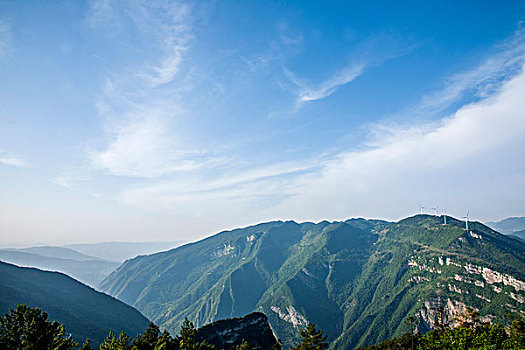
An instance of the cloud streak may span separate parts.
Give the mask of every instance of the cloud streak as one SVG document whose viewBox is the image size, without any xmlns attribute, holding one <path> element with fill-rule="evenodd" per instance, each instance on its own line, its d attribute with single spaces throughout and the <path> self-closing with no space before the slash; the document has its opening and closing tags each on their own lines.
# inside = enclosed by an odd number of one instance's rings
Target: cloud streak
<svg viewBox="0 0 525 350">
<path fill-rule="evenodd" d="M 491 56 L 478 66 L 468 71 L 454 75 L 446 81 L 443 88 L 424 96 L 418 105 L 405 113 L 412 113 L 418 115 L 431 115 L 439 113 L 443 111 L 470 91 L 479 98 L 487 97 L 499 87 L 506 76 L 511 76 L 520 70 L 525 58 L 525 27 L 520 27 L 512 37 L 498 45 L 499 52 Z"/>
<path fill-rule="evenodd" d="M 27 164 L 23 159 L 4 150 L 0 150 L 0 163 L 11 166 L 19 167 L 23 167 L 27 166 Z"/>
<path fill-rule="evenodd" d="M 199 150 L 186 150 L 181 137 L 177 137 L 175 126 L 177 119 L 184 111 L 179 96 L 180 89 L 187 88 L 187 82 L 179 84 L 180 70 L 184 55 L 191 46 L 193 17 L 191 4 L 184 2 L 145 1 L 125 2 L 110 5 L 102 1 L 93 4 L 88 17 L 88 22 L 92 27 L 111 25 L 131 26 L 134 31 L 138 31 L 152 51 L 143 59 L 124 69 L 118 69 L 107 78 L 103 88 L 103 93 L 97 101 L 97 108 L 104 123 L 104 137 L 106 146 L 89 151 L 89 158 L 95 169 L 102 170 L 112 175 L 139 178 L 155 178 L 179 172 L 189 171 L 218 161 L 218 159 Z"/>
<path fill-rule="evenodd" d="M 308 87 L 290 72 L 287 70 L 284 71 L 287 76 L 299 89 L 295 103 L 295 111 L 299 110 L 305 103 L 321 100 L 331 95 L 340 87 L 349 83 L 358 77 L 364 72 L 366 65 L 363 63 L 358 63 L 356 64 L 351 64 L 336 73 L 330 78 L 316 86 L 312 87 Z"/>
<path fill-rule="evenodd" d="M 436 201 L 453 197 L 456 207 L 472 205 L 481 212 L 482 206 L 475 202 L 488 194 L 499 199 L 508 194 L 513 198 L 522 197 L 525 193 L 514 193 L 521 187 L 514 174 L 519 173 L 521 150 L 525 145 L 525 120 L 523 116 L 525 101 L 521 96 L 525 96 L 525 74 L 521 72 L 502 86 L 497 92 L 481 101 L 464 106 L 451 116 L 444 118 L 437 123 L 416 125 L 408 128 L 396 128 L 388 132 L 388 136 L 383 140 L 376 139 L 371 147 L 343 152 L 324 164 L 321 172 L 297 179 L 298 186 L 293 190 L 294 195 L 275 208 L 275 212 L 292 208 L 292 216 L 304 217 L 304 212 L 315 218 L 330 217 L 337 213 L 343 217 L 357 213 L 372 215 L 379 212 L 391 217 L 402 216 L 410 206 L 415 207 L 419 200 L 431 198 Z M 500 182 L 496 188 L 493 181 L 494 176 L 513 178 L 506 185 Z M 440 178 L 448 187 L 445 195 L 442 188 Z M 463 163 L 470 164 L 468 173 L 464 173 Z M 497 163 L 502 169 L 490 169 Z M 325 205 L 328 198 L 335 205 Z"/>
</svg>

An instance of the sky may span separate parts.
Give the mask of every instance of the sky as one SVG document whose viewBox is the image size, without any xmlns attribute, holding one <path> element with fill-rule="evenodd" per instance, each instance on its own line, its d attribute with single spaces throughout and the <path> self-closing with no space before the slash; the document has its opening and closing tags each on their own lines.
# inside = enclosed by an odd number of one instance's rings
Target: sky
<svg viewBox="0 0 525 350">
<path fill-rule="evenodd" d="M 316 1 L 142 1 L 138 0 L 50 1 L 0 1 L 0 245 L 63 244 L 76 242 L 197 240 L 217 232 L 271 220 L 322 221 L 359 217 L 395 220 L 418 213 L 420 204 L 460 218 L 470 211 L 470 220 L 486 221 L 525 215 L 525 2 L 521 1 Z"/>
</svg>

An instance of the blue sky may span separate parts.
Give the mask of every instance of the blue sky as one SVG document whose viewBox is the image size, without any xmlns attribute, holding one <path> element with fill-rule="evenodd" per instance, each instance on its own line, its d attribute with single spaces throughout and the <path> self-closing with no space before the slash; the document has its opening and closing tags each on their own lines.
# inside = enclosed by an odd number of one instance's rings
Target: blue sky
<svg viewBox="0 0 525 350">
<path fill-rule="evenodd" d="M 420 202 L 429 208 L 438 205 L 452 215 L 463 216 L 470 209 L 472 219 L 487 220 L 525 214 L 525 146 L 525 73 L 525 2 L 517 1 L 332 2 L 206 1 L 94 1 L 0 1 L 0 245 L 121 240 L 194 240 L 219 231 L 273 219 L 338 220 L 353 217 L 397 219 L 416 213 Z"/>
</svg>

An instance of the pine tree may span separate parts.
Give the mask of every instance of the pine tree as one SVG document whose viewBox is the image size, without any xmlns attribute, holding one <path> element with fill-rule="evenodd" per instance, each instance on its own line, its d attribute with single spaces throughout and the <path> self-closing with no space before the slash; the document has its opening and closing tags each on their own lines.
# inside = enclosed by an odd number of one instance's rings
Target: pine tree
<svg viewBox="0 0 525 350">
<path fill-rule="evenodd" d="M 194 324 L 187 319 L 189 318 L 185 318 L 181 327 L 180 334 L 178 338 L 180 350 L 209 350 L 214 349 L 214 346 L 209 344 L 205 341 L 199 343 L 195 338 L 197 333 Z"/>
<path fill-rule="evenodd" d="M 38 308 L 34 308 L 24 305 L 19 305 L 15 310 L 11 309 L 3 318 L 0 318 L 0 348 L 8 350 L 11 349 L 22 349 L 33 350 L 42 349 L 69 350 L 74 348 L 79 345 L 74 342 L 70 335 L 66 335 L 64 326 L 55 321 L 49 321 L 47 313 Z"/>
<path fill-rule="evenodd" d="M 123 330 L 117 338 L 110 330 L 109 334 L 104 341 L 100 346 L 100 350 L 131 350 L 131 339 Z"/>
<path fill-rule="evenodd" d="M 308 323 L 306 327 L 300 331 L 301 337 L 301 342 L 297 346 L 292 348 L 292 350 L 322 350 L 328 348 L 328 343 L 326 342 L 327 336 L 323 336 L 322 331 L 315 328 L 315 324 Z"/>
</svg>

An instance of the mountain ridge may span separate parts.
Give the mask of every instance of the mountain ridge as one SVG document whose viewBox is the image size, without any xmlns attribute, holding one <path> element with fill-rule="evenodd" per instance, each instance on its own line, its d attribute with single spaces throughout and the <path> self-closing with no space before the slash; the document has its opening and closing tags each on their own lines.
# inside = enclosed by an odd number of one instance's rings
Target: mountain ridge
<svg viewBox="0 0 525 350">
<path fill-rule="evenodd" d="M 432 326 L 429 316 L 432 310 L 425 309 L 425 302 L 434 302 L 439 296 L 442 304 L 458 302 L 475 307 L 499 320 L 504 315 L 483 299 L 501 300 L 509 311 L 522 312 L 525 293 L 501 282 L 483 280 L 482 269 L 520 281 L 525 280 L 524 244 L 476 222 L 469 223 L 469 231 L 464 230 L 464 222 L 447 216 L 448 225 L 442 225 L 443 218 L 430 215 L 417 215 L 395 222 L 353 219 L 338 222 L 298 223 L 291 221 L 275 221 L 223 232 L 199 241 L 165 252 L 126 261 L 101 283 L 103 290 L 136 307 L 162 326 L 173 331 L 186 315 L 200 325 L 222 318 L 235 317 L 254 311 L 266 312 L 274 331 L 290 346 L 297 338 L 299 328 L 311 320 L 328 335 L 332 348 L 344 348 L 376 342 L 404 332 L 403 318 L 410 313 L 418 313 L 423 321 Z M 465 266 L 482 266 L 472 273 L 465 272 Z M 476 283 L 468 279 L 480 275 Z M 454 292 L 462 288 L 470 294 Z M 456 274 L 462 281 L 455 280 Z"/>
</svg>

